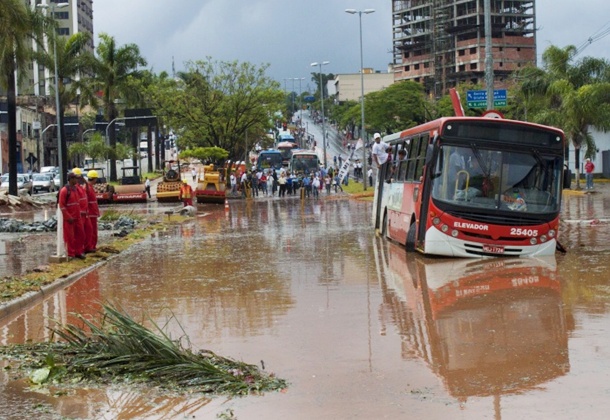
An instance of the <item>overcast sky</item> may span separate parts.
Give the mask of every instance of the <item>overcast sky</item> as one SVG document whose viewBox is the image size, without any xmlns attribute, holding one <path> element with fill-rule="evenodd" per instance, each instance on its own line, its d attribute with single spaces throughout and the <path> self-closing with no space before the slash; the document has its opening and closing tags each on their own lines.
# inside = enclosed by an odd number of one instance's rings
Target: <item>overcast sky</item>
<svg viewBox="0 0 610 420">
<path fill-rule="evenodd" d="M 247 61 L 257 65 L 269 63 L 268 75 L 283 84 L 286 78 L 304 78 L 302 90 L 314 89 L 315 85 L 311 82 L 311 72 L 318 72 L 309 65 L 317 61 L 330 61 L 329 65 L 323 67 L 323 73 L 358 73 L 360 65 L 359 17 L 343 12 L 347 8 L 362 10 L 374 7 L 375 13 L 362 16 L 364 66 L 385 72 L 392 61 L 392 21 L 390 0 L 94 0 L 94 26 L 96 34 L 104 32 L 114 36 L 119 45 L 134 43 L 138 45 L 150 68 L 157 72 L 164 70 L 171 74 L 173 56 L 176 70 L 183 70 L 185 61 L 203 59 L 209 56 L 220 61 Z M 549 45 L 564 46 L 571 44 L 579 46 L 604 30 L 610 30 L 610 0 L 536 0 L 538 39 L 538 57 Z M 578 57 L 591 56 L 610 59 L 610 34 L 588 45 Z M 287 88 L 292 90 L 292 81 L 288 81 Z M 296 81 L 295 92 L 299 89 Z"/>
</svg>

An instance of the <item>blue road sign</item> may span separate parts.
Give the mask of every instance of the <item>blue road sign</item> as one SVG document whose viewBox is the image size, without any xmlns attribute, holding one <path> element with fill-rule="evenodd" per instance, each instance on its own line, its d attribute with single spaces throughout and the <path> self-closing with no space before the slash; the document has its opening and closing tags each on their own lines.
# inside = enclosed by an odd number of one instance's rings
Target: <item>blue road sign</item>
<svg viewBox="0 0 610 420">
<path fill-rule="evenodd" d="M 305 98 L 304 96 L 304 101 L 307 102 L 313 102 L 315 101 L 315 97 L 313 96 L 306 96 Z"/>
<path fill-rule="evenodd" d="M 487 101 L 487 90 L 469 90 L 466 94 L 467 101 Z M 494 100 L 507 100 L 507 89 L 498 89 L 494 91 Z"/>
<path fill-rule="evenodd" d="M 487 104 L 487 90 L 471 90 L 466 92 L 467 104 L 467 108 L 486 108 Z M 494 107 L 498 107 L 507 106 L 507 89 L 498 89 L 494 91 Z"/>
<path fill-rule="evenodd" d="M 507 90 L 505 89 L 496 89 L 498 90 L 494 90 L 494 101 L 502 101 L 502 100 L 506 101 L 507 99 Z"/>
</svg>

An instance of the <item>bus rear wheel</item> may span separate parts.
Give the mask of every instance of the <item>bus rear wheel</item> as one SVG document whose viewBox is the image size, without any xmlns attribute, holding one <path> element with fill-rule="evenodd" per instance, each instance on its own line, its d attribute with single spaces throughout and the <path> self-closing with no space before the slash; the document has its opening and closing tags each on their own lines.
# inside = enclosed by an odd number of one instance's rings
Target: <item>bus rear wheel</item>
<svg viewBox="0 0 610 420">
<path fill-rule="evenodd" d="M 405 247 L 408 252 L 412 252 L 415 251 L 416 231 L 416 223 L 412 223 L 409 228 L 407 235 L 405 246 Z"/>
<path fill-rule="evenodd" d="M 387 212 L 384 214 L 381 232 L 382 233 L 382 237 L 387 238 L 388 236 L 388 221 Z"/>
</svg>

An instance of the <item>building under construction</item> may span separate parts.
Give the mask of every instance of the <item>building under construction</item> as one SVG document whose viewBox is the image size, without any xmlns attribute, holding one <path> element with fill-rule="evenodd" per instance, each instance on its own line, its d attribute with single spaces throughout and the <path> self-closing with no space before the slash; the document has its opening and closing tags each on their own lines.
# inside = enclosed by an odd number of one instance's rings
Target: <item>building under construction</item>
<svg viewBox="0 0 610 420">
<path fill-rule="evenodd" d="M 484 0 L 392 0 L 393 28 L 393 59 L 395 80 L 411 80 L 422 83 L 428 93 L 439 97 L 459 83 L 470 82 L 483 85 L 485 78 L 485 15 Z M 497 86 L 502 86 L 503 82 L 510 73 L 528 64 L 536 64 L 535 0 L 491 0 L 491 24 L 494 78 Z"/>
</svg>

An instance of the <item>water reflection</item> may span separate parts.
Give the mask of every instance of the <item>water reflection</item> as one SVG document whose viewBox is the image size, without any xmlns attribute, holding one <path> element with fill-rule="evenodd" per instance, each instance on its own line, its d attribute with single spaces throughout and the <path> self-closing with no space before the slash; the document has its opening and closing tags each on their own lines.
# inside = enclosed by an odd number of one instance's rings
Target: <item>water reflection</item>
<svg viewBox="0 0 610 420">
<path fill-rule="evenodd" d="M 109 388 L 61 388 L 49 387 L 48 391 L 41 392 L 30 385 L 27 380 L 17 380 L 9 381 L 6 373 L 0 372 L 0 398 L 5 407 L 13 407 L 10 418 L 18 419 L 35 418 L 48 418 L 113 419 L 161 419 L 194 418 L 196 413 L 210 403 L 211 399 L 204 397 L 186 399 L 182 396 L 173 396 L 165 392 L 135 387 L 133 392 L 127 391 L 123 388 L 116 390 Z M 41 411 L 45 405 L 51 407 L 54 414 L 47 413 L 49 417 L 41 417 Z"/>
<path fill-rule="evenodd" d="M 391 244 L 387 247 L 376 245 L 376 258 L 381 275 L 382 287 L 386 289 L 381 310 L 382 317 L 394 323 L 403 339 L 403 358 L 422 358 L 441 379 L 451 395 L 461 400 L 474 396 L 498 396 L 530 389 L 565 374 L 569 371 L 567 323 L 562 309 L 561 288 L 554 259 L 437 260 L 406 253 L 402 248 Z"/>
</svg>

